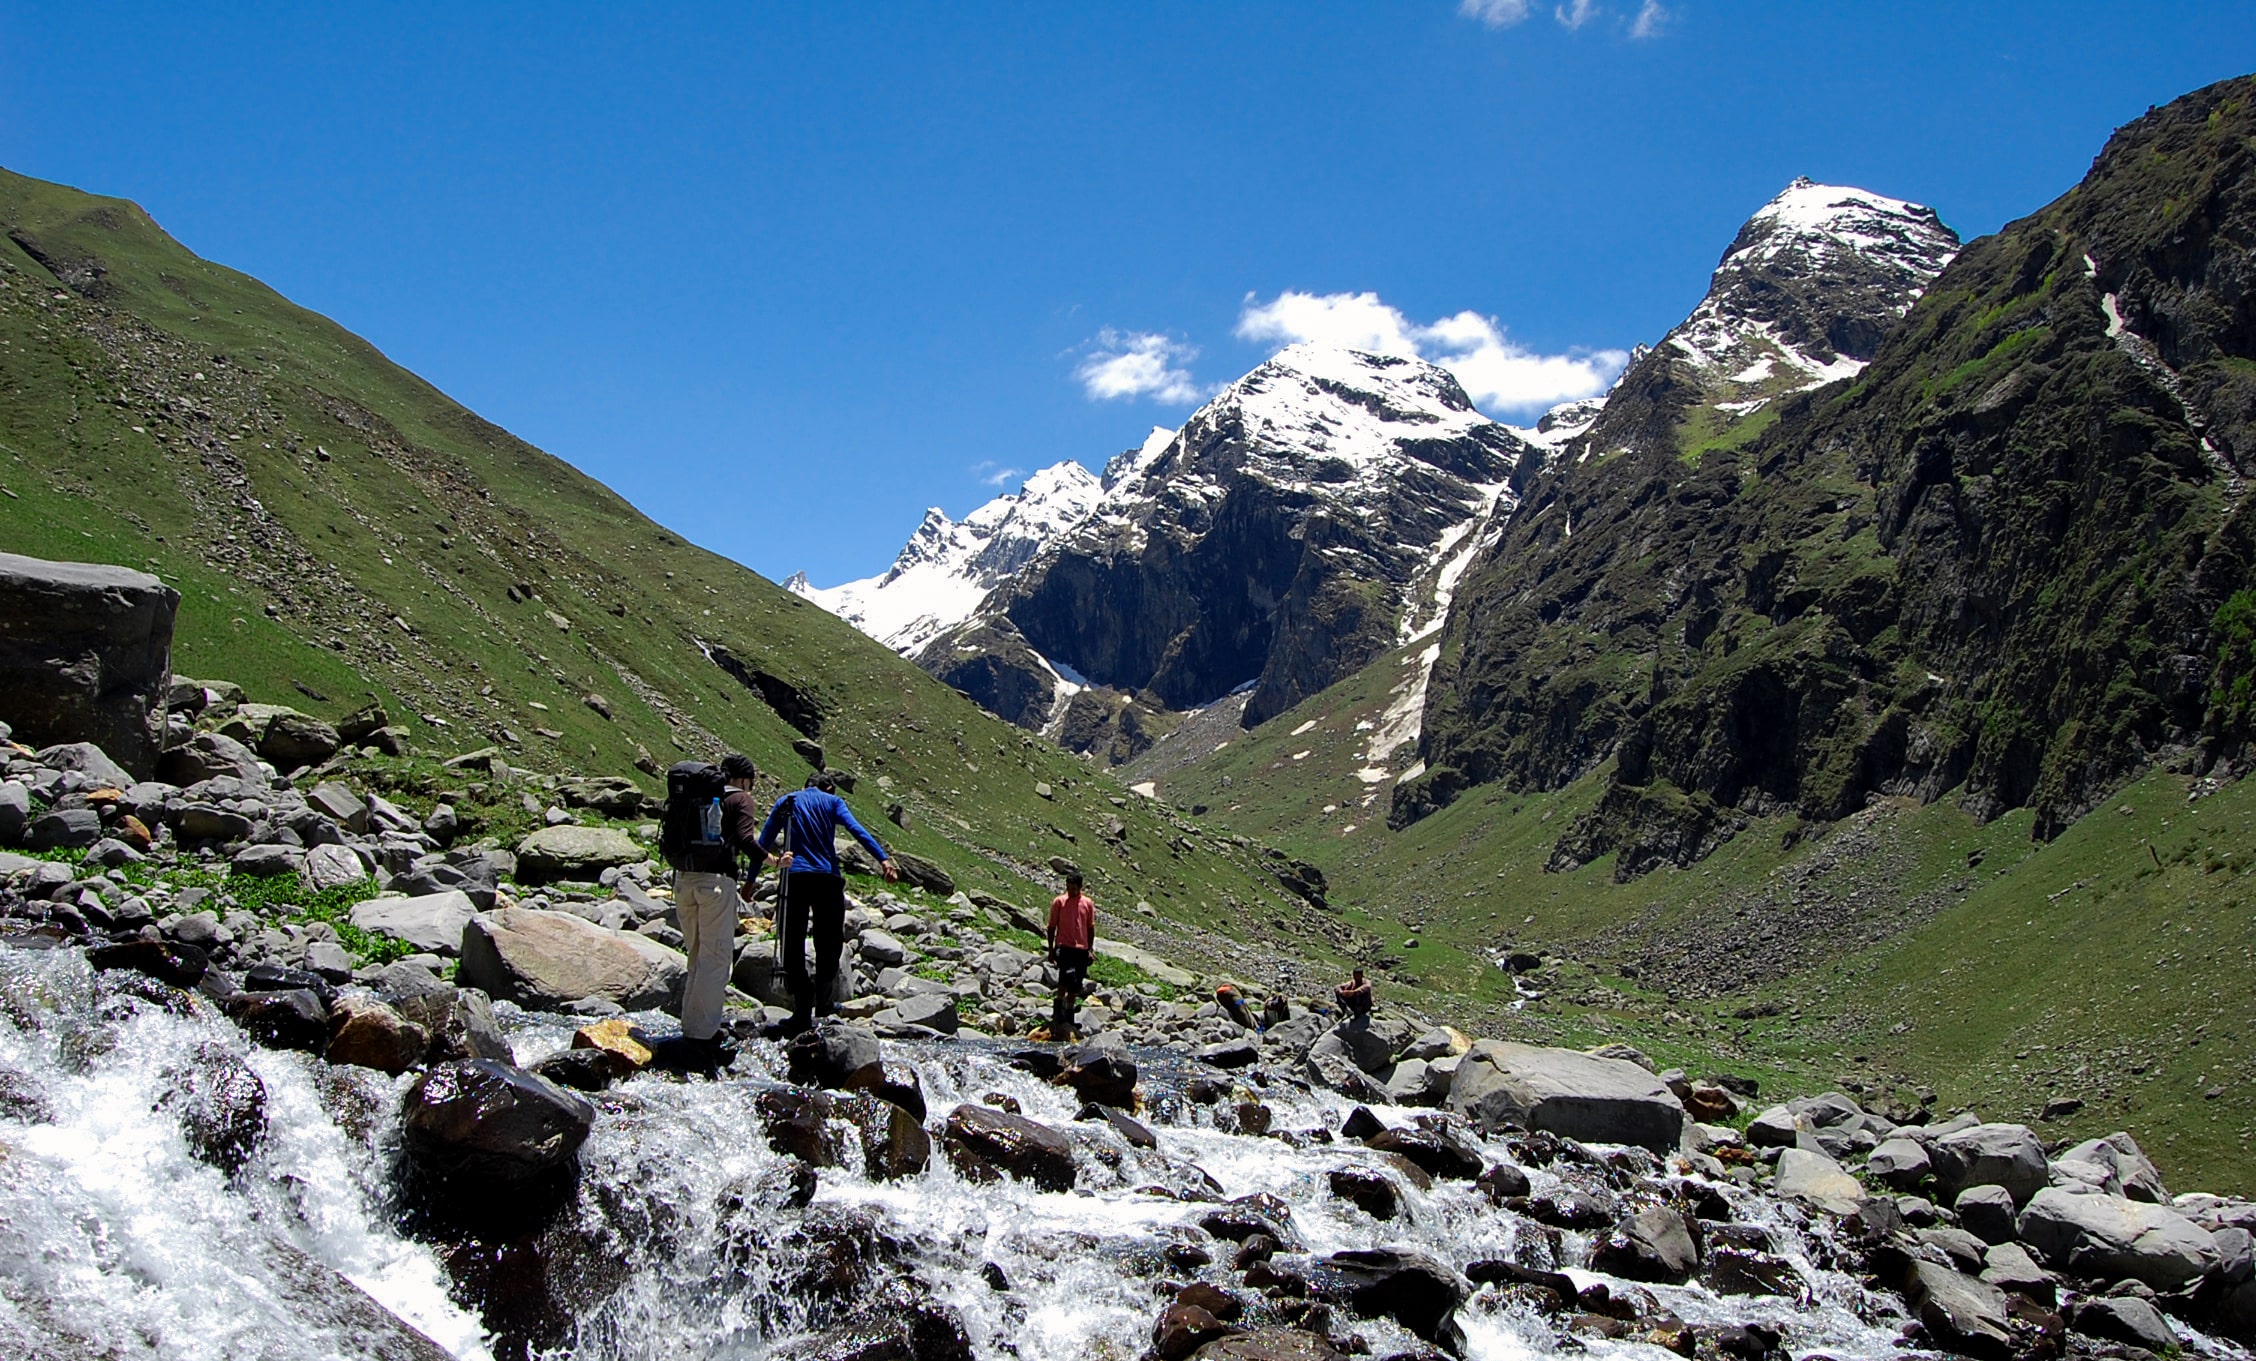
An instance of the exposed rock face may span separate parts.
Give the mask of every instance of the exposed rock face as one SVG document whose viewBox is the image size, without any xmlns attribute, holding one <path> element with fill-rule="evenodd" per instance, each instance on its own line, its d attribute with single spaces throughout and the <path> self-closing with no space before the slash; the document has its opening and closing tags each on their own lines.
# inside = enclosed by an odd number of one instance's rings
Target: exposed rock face
<svg viewBox="0 0 2256 1361">
<path fill-rule="evenodd" d="M 131 773 L 144 779 L 154 773 L 162 742 L 164 705 L 170 682 L 169 656 L 179 593 L 150 574 L 114 566 L 56 562 L 0 552 L 0 693 L 7 694 L 7 719 L 18 740 L 34 745 L 91 741 Z"/>
<path fill-rule="evenodd" d="M 1978 815 L 2031 805 L 2039 835 L 2052 835 L 2159 752 L 2205 741 L 2216 751 L 2245 743 L 2256 705 L 2232 702 L 2218 679 L 2230 643 L 2211 624 L 2250 579 L 2251 510 L 2235 489 L 2256 452 L 2255 338 L 2246 318 L 2256 183 L 2243 143 L 2256 129 L 2250 82 L 2239 79 L 2190 95 L 2118 132 L 2083 184 L 2041 212 L 1961 251 L 1881 344 L 1855 384 L 1771 399 L 1776 424 L 1715 434 L 1661 420 L 1616 437 L 1633 404 L 1620 394 L 1590 433 L 1535 482 L 1497 544 L 1467 574 L 1429 693 L 1421 752 L 1428 770 L 1397 789 L 1392 817 L 1400 825 L 1487 781 L 1557 789 L 1613 758 L 1617 765 L 1601 804 L 1560 839 L 1552 863 L 1564 869 L 1613 853 L 1620 878 L 1705 856 L 1752 817 L 1785 810 L 1836 820 L 1878 793 L 1933 798 L 1956 787 Z"/>
<path fill-rule="evenodd" d="M 1300 344 L 1262 365 L 1194 414 L 1179 432 L 1165 432 L 1107 466 L 1101 498 L 1006 577 L 1000 578 L 976 613 L 916 649 L 919 664 L 1013 722 L 1051 732 L 1071 747 L 1123 761 L 1169 729 L 1177 712 L 1252 685 L 1243 721 L 1255 724 L 1353 671 L 1406 632 L 1405 623 L 1438 615 L 1435 574 L 1474 520 L 1513 498 L 1508 484 L 1530 446 L 1508 428 L 1480 415 L 1448 372 L 1422 362 Z"/>
</svg>

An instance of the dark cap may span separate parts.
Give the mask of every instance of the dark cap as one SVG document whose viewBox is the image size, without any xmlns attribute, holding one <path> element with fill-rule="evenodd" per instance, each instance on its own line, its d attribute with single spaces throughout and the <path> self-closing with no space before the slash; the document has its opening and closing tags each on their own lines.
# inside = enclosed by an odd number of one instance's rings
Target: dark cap
<svg viewBox="0 0 2256 1361">
<path fill-rule="evenodd" d="M 722 758 L 718 765 L 725 778 L 733 780 L 738 779 L 750 780 L 756 778 L 758 773 L 755 765 L 751 759 L 743 754 L 732 752 Z"/>
<path fill-rule="evenodd" d="M 809 775 L 805 782 L 806 786 L 814 788 L 824 792 L 835 792 L 837 786 L 834 778 L 826 771 L 819 771 Z"/>
</svg>

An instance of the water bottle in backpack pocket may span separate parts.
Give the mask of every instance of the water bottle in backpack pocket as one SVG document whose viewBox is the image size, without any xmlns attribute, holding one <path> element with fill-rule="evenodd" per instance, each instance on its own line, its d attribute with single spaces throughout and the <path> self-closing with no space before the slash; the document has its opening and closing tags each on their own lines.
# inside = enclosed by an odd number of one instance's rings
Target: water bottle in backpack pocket
<svg viewBox="0 0 2256 1361">
<path fill-rule="evenodd" d="M 708 762 L 678 762 L 667 771 L 667 796 L 660 829 L 660 850 L 669 865 L 676 870 L 688 868 L 709 869 L 710 852 L 725 848 L 722 799 L 728 787 L 719 767 Z"/>
</svg>

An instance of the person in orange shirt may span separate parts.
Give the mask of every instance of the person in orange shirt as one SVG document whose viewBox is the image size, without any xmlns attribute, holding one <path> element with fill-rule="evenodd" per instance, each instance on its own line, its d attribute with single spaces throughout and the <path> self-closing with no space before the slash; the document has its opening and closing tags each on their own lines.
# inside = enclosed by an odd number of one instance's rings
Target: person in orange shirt
<svg viewBox="0 0 2256 1361">
<path fill-rule="evenodd" d="M 1057 970 L 1057 989 L 1053 1006 L 1051 1038 L 1062 1043 L 1070 1038 L 1079 995 L 1084 989 L 1092 954 L 1094 935 L 1094 903 L 1083 892 L 1083 876 L 1077 870 L 1066 874 L 1065 889 L 1050 905 L 1046 932 L 1049 958 Z"/>
</svg>

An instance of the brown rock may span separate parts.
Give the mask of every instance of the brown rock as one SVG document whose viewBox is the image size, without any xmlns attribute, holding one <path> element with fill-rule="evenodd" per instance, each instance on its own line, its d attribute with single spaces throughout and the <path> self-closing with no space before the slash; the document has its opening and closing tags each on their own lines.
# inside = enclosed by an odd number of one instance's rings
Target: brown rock
<svg viewBox="0 0 2256 1361">
<path fill-rule="evenodd" d="M 331 1063 L 362 1065 L 394 1076 L 406 1071 L 422 1059 L 430 1043 L 429 1032 L 380 1000 L 360 994 L 340 995 L 329 1010 L 330 1039 L 324 1055 Z"/>
</svg>

